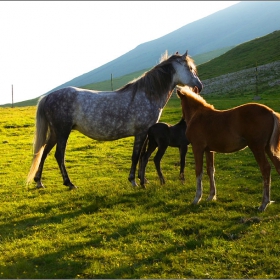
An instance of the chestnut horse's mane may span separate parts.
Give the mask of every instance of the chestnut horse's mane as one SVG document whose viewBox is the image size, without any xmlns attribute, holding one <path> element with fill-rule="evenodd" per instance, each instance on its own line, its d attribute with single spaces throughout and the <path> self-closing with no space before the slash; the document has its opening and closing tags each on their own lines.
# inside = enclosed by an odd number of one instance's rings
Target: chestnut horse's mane
<svg viewBox="0 0 280 280">
<path fill-rule="evenodd" d="M 181 87 L 177 86 L 177 95 L 179 90 L 182 96 L 183 95 L 188 97 L 198 102 L 203 105 L 203 106 L 211 109 L 215 109 L 213 105 L 206 102 L 206 101 L 202 96 L 197 93 L 196 93 L 188 87 L 187 86 L 183 87 Z"/>
</svg>

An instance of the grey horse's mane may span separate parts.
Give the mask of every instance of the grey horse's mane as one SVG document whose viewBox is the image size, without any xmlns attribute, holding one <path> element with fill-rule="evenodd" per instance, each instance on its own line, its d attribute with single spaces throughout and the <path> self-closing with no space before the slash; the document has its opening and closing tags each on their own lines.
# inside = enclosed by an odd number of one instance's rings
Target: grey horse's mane
<svg viewBox="0 0 280 280">
<path fill-rule="evenodd" d="M 145 91 L 147 97 L 153 99 L 157 99 L 168 90 L 170 90 L 170 86 L 172 82 L 172 78 L 175 73 L 175 70 L 173 66 L 173 62 L 179 58 L 177 57 L 182 57 L 178 54 L 173 55 L 168 58 L 167 51 L 161 58 L 160 63 L 152 68 L 151 70 L 147 71 L 141 76 L 135 79 L 127 84 L 121 88 L 116 91 L 120 92 L 124 92 L 128 90 L 132 91 L 133 96 L 139 91 Z M 196 68 L 191 58 L 187 56 L 186 59 L 189 65 L 190 63 L 194 72 Z"/>
</svg>

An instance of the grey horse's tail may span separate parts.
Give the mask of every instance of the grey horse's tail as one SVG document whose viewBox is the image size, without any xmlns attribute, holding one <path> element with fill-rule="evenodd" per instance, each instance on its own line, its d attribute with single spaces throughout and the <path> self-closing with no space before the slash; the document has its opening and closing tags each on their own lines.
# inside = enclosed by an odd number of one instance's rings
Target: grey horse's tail
<svg viewBox="0 0 280 280">
<path fill-rule="evenodd" d="M 38 102 L 38 104 L 36 114 L 36 121 L 34 138 L 33 147 L 33 159 L 31 167 L 29 173 L 27 177 L 27 184 L 30 183 L 38 169 L 40 162 L 45 146 L 48 133 L 49 127 L 46 117 L 44 113 L 44 106 L 46 98 L 46 96 L 43 96 Z"/>
</svg>

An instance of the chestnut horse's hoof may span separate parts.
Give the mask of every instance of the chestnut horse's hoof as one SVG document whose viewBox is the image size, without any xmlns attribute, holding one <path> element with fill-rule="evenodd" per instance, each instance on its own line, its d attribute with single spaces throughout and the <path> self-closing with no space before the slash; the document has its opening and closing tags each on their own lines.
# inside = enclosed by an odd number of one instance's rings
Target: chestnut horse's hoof
<svg viewBox="0 0 280 280">
<path fill-rule="evenodd" d="M 257 209 L 261 212 L 264 212 L 268 205 L 273 203 L 276 201 L 270 201 L 268 202 L 263 204 Z"/>
<path fill-rule="evenodd" d="M 216 195 L 209 195 L 209 198 L 208 196 L 207 201 L 216 201 L 217 200 Z"/>
</svg>

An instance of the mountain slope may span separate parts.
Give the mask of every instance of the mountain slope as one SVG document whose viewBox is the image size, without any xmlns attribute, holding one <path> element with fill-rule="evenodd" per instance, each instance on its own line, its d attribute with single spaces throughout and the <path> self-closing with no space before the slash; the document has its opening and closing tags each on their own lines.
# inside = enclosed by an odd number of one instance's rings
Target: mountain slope
<svg viewBox="0 0 280 280">
<path fill-rule="evenodd" d="M 279 84 L 279 72 L 277 66 L 280 61 L 280 54 L 279 50 L 280 42 L 280 30 L 264 36 L 241 44 L 221 55 L 209 61 L 198 66 L 198 73 L 200 78 L 207 87 L 212 86 L 209 90 L 204 89 L 202 93 L 214 92 L 218 90 L 215 82 L 220 83 L 219 87 L 224 85 L 215 77 L 227 76 L 229 73 L 245 71 L 245 70 L 256 66 L 256 61 L 259 70 L 267 73 L 258 74 L 267 75 L 270 77 L 265 81 L 274 84 Z M 113 88 L 117 89 L 143 74 L 146 70 L 141 70 L 116 78 L 114 76 L 113 83 Z M 111 90 L 111 83 L 110 78 L 104 81 L 90 84 L 83 86 L 83 88 L 99 90 L 104 91 Z M 14 104 L 17 107 L 32 106 L 37 104 L 38 98 Z M 270 70 L 266 67 L 261 67 L 275 62 L 275 65 Z M 4 105 L 0 105 L 0 107 L 10 107 L 12 104 L 6 104 Z M 250 75 L 255 75 L 255 68 L 252 73 Z M 237 76 L 241 79 L 247 79 L 244 77 Z M 238 83 L 238 81 L 234 81 L 234 83 Z M 206 59 L 210 58 L 208 55 Z"/>
<path fill-rule="evenodd" d="M 141 44 L 134 49 L 110 62 L 89 72 L 79 76 L 53 89 L 53 90 L 72 85 L 76 87 L 109 79 L 112 72 L 114 77 L 118 77 L 140 70 L 149 68 L 157 64 L 161 55 L 167 50 L 170 54 L 178 51 L 183 54 L 188 48 L 190 56 L 193 56 L 218 49 L 236 45 L 253 39 L 257 37 L 262 36 L 279 29 L 280 23 L 280 2 L 272 2 L 268 1 L 256 2 L 241 2 L 223 10 L 217 12 L 209 16 L 184 26 L 160 38 Z M 192 11 L 187 11 L 186 14 Z"/>
<path fill-rule="evenodd" d="M 278 30 L 266 35 L 244 43 L 239 45 L 218 57 L 215 58 L 208 63 L 205 63 L 198 66 L 198 73 L 201 80 L 207 79 L 230 73 L 236 72 L 245 69 L 262 65 L 276 61 L 280 61 L 280 31 Z"/>
<path fill-rule="evenodd" d="M 235 92 L 242 93 L 254 90 L 256 89 L 256 82 L 258 83 L 258 88 L 262 91 L 269 88 L 280 85 L 279 68 L 280 70 L 280 54 L 279 50 L 280 42 L 280 31 L 275 31 L 265 36 L 257 38 L 239 45 L 225 53 L 205 63 L 198 66 L 198 74 L 205 87 L 201 94 L 216 93 L 224 94 L 230 92 Z M 113 80 L 114 89 L 123 86 L 134 78 L 141 75 L 144 71 L 139 71 Z M 110 80 L 87 85 L 84 88 L 102 90 L 110 90 Z M 256 65 L 258 70 L 257 74 L 258 76 L 257 81 L 256 78 Z"/>
</svg>

